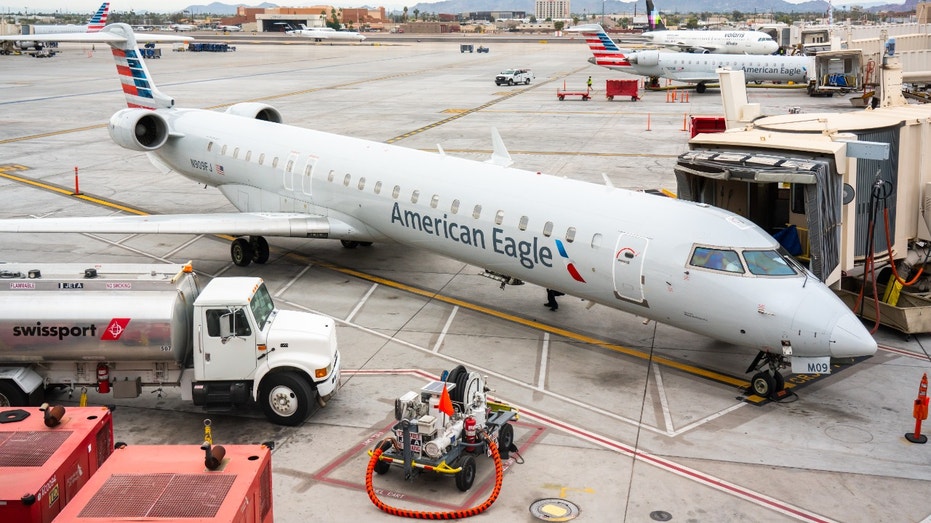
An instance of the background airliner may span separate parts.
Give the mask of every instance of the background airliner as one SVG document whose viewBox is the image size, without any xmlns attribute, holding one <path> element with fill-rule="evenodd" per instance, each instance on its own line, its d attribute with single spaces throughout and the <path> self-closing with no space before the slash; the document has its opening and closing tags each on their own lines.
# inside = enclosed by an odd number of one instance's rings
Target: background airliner
<svg viewBox="0 0 931 523">
<path fill-rule="evenodd" d="M 90 19 L 86 25 L 76 25 L 72 24 L 62 25 L 35 25 L 31 26 L 34 35 L 53 34 L 82 33 L 90 33 L 99 32 L 106 25 L 110 3 L 105 1 Z M 42 42 L 37 40 L 30 39 L 14 41 L 10 44 L 21 50 L 26 50 L 32 48 L 40 50 L 44 47 Z"/>
<path fill-rule="evenodd" d="M 611 69 L 652 78 L 663 78 L 696 84 L 696 92 L 705 92 L 707 82 L 718 82 L 717 69 L 744 70 L 747 82 L 791 82 L 808 84 L 808 72 L 813 69 L 812 57 L 803 56 L 707 54 L 653 51 L 623 52 L 598 23 L 574 27 L 568 31 L 581 32 L 594 55 L 588 62 Z"/>
<path fill-rule="evenodd" d="M 329 40 L 336 41 L 364 41 L 366 37 L 357 32 L 341 30 L 339 31 L 329 27 L 315 28 L 306 28 L 303 24 L 301 29 L 296 29 L 285 31 L 290 35 L 311 38 L 317 41 Z"/>
<path fill-rule="evenodd" d="M 775 53 L 779 47 L 778 43 L 769 34 L 758 31 L 730 30 L 719 31 L 705 30 L 667 30 L 655 11 L 652 0 L 646 0 L 646 4 L 651 31 L 641 33 L 654 44 L 685 52 L 705 52 L 721 54 L 752 54 L 767 55 Z"/>
<path fill-rule="evenodd" d="M 500 136 L 493 132 L 494 152 L 490 161 L 482 162 L 284 125 L 279 111 L 264 103 L 246 102 L 233 105 L 224 112 L 180 108 L 154 85 L 130 26 L 114 23 L 97 35 L 111 45 L 127 107 L 112 115 L 107 128 L 114 142 L 127 149 L 147 152 L 150 160 L 166 172 L 175 171 L 202 185 L 217 187 L 239 211 L 234 213 L 0 220 L 0 232 L 229 234 L 239 237 L 230 244 L 234 264 L 266 263 L 271 255 L 266 236 L 339 239 L 347 248 L 370 242 L 394 242 L 435 252 L 484 269 L 488 275 L 503 283 L 529 282 L 729 343 L 752 347 L 760 351 L 751 381 L 756 393 L 764 396 L 785 385 L 779 369 L 791 362 L 816 361 L 872 355 L 878 346 L 865 328 L 838 296 L 785 253 L 771 236 L 737 215 L 710 206 L 513 168 Z"/>
</svg>

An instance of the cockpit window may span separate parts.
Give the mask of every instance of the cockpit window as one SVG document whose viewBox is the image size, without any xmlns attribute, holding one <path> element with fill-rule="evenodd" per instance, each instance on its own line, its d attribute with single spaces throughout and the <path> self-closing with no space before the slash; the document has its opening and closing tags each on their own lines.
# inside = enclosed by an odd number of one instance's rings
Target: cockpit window
<svg viewBox="0 0 931 523">
<path fill-rule="evenodd" d="M 696 247 L 690 261 L 690 265 L 714 270 L 742 274 L 745 272 L 737 252 L 733 250 L 719 249 L 703 247 Z"/>
<path fill-rule="evenodd" d="M 778 276 L 794 275 L 798 273 L 793 268 L 780 253 L 774 250 L 760 251 L 754 251 L 748 250 L 743 252 L 749 271 L 755 275 Z"/>
</svg>

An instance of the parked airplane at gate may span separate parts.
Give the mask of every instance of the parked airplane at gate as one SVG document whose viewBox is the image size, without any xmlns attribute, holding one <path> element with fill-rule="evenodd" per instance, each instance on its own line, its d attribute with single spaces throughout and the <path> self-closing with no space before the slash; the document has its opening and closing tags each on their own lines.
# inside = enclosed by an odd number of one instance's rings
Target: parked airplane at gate
<svg viewBox="0 0 931 523">
<path fill-rule="evenodd" d="M 314 39 L 316 41 L 330 40 L 335 41 L 364 41 L 366 37 L 357 32 L 340 30 L 339 31 L 329 27 L 313 28 L 307 28 L 303 24 L 300 29 L 296 29 L 285 31 L 288 35 L 305 37 Z"/>
<path fill-rule="evenodd" d="M 107 21 L 110 3 L 104 1 L 93 16 L 89 19 L 88 24 L 84 25 L 66 24 L 68 25 L 31 25 L 32 34 L 28 35 L 75 33 L 90 33 L 99 32 L 105 26 Z M 43 44 L 39 41 L 30 39 L 13 41 L 11 45 L 21 50 L 26 50 L 32 48 L 39 50 L 43 49 Z"/>
<path fill-rule="evenodd" d="M 812 57 L 802 56 L 706 54 L 654 51 L 623 52 L 597 23 L 569 29 L 583 35 L 594 56 L 589 59 L 590 63 L 608 68 L 655 79 L 662 78 L 696 84 L 696 92 L 705 92 L 707 83 L 718 81 L 717 69 L 721 68 L 744 71 L 747 82 L 790 82 L 808 84 L 808 71 L 813 69 Z"/>
<path fill-rule="evenodd" d="M 435 252 L 484 269 L 487 275 L 504 284 L 526 281 L 726 342 L 759 349 L 752 381 L 756 393 L 765 395 L 784 386 L 779 369 L 791 359 L 793 364 L 817 362 L 827 373 L 829 359 L 873 355 L 878 346 L 861 323 L 833 292 L 783 251 L 771 236 L 738 215 L 710 206 L 512 168 L 509 154 L 495 131 L 492 159 L 481 162 L 285 125 L 278 111 L 265 103 L 246 102 L 233 105 L 224 112 L 180 108 L 154 85 L 129 25 L 113 24 L 100 33 L 112 47 L 127 106 L 112 116 L 107 129 L 115 143 L 130 150 L 146 152 L 155 165 L 175 171 L 203 185 L 217 187 L 240 211 L 234 213 L 0 220 L 0 232 L 218 234 L 238 236 L 230 246 L 234 264 L 266 263 L 271 255 L 266 236 L 339 239 L 348 248 L 371 242 L 394 242 Z"/>
<path fill-rule="evenodd" d="M 756 31 L 728 30 L 724 31 L 700 30 L 668 30 L 654 13 L 654 6 L 652 0 L 646 0 L 647 11 L 651 30 L 641 34 L 649 38 L 653 44 L 662 46 L 685 52 L 696 53 L 771 55 L 779 49 L 778 43 L 767 33 Z"/>
</svg>

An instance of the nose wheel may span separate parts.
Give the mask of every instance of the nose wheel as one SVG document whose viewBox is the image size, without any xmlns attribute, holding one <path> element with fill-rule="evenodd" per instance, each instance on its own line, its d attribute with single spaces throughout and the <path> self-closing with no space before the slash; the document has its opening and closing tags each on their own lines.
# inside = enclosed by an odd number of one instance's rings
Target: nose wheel
<svg viewBox="0 0 931 523">
<path fill-rule="evenodd" d="M 757 371 L 750 380 L 750 391 L 759 396 L 772 399 L 778 398 L 785 389 L 785 379 L 778 369 L 787 367 L 788 363 L 783 355 L 779 355 L 770 352 L 760 351 L 746 371 L 748 373 Z"/>
</svg>

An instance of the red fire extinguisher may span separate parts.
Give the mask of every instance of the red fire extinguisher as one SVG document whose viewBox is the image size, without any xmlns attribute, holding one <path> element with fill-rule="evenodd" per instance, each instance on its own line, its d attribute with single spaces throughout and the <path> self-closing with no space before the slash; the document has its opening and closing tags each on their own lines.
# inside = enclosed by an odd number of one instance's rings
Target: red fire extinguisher
<svg viewBox="0 0 931 523">
<path fill-rule="evenodd" d="M 110 392 L 109 372 L 109 368 L 106 363 L 99 363 L 97 367 L 97 378 L 98 382 L 97 387 L 97 392 L 106 394 Z"/>
<path fill-rule="evenodd" d="M 465 447 L 467 451 L 472 452 L 476 450 L 477 437 L 476 436 L 476 428 L 477 422 L 473 416 L 469 416 L 465 418 L 463 425 L 465 436 Z"/>
</svg>

